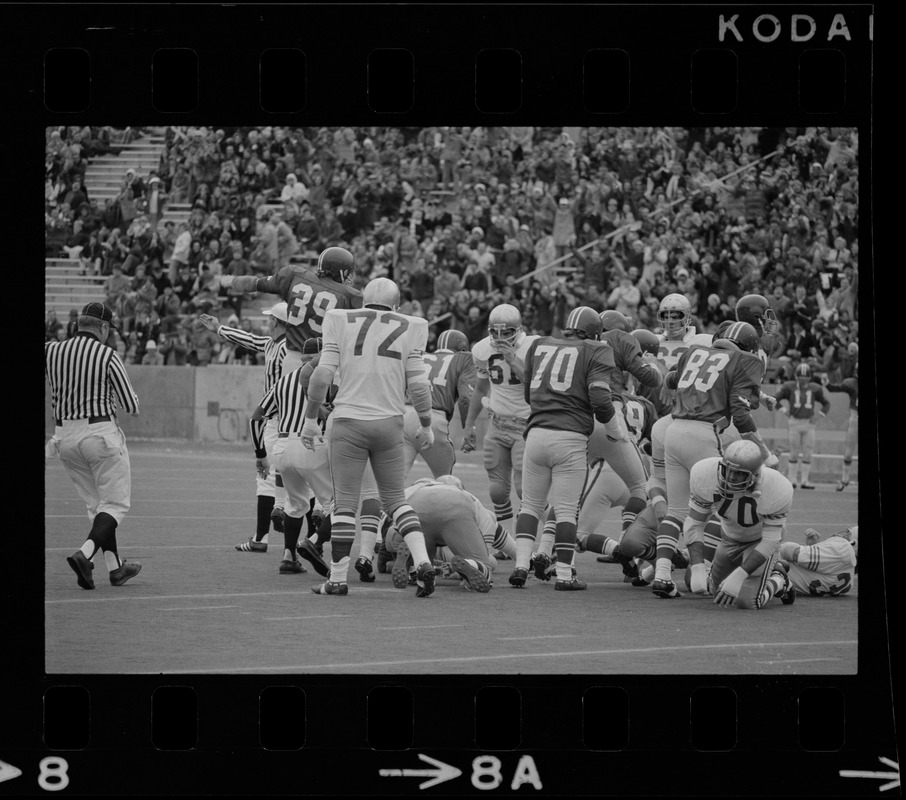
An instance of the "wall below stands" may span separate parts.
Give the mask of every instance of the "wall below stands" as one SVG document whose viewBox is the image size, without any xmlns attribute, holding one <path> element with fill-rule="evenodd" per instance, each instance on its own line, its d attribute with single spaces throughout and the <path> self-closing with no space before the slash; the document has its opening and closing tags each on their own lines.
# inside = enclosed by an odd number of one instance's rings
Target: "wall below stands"
<svg viewBox="0 0 906 800">
<path fill-rule="evenodd" d="M 260 400 L 265 368 L 244 366 L 188 367 L 127 366 L 128 374 L 140 401 L 140 416 L 121 415 L 118 420 L 128 440 L 179 440 L 199 443 L 250 444 L 249 421 L 251 412 Z M 836 480 L 839 475 L 849 413 L 847 396 L 841 393 L 830 393 L 831 409 L 826 419 L 818 424 L 812 474 L 816 479 Z M 788 451 L 786 418 L 778 412 L 769 412 L 762 407 L 755 411 L 755 420 L 769 446 L 783 453 Z M 45 382 L 45 440 L 53 434 L 54 425 L 49 389 Z M 462 433 L 457 412 L 451 425 L 451 434 L 458 451 Z M 478 427 L 479 447 L 485 426 L 481 414 Z M 853 464 L 853 479 L 858 480 L 858 456 Z M 779 386 L 769 385 L 763 389 L 773 395 Z"/>
</svg>

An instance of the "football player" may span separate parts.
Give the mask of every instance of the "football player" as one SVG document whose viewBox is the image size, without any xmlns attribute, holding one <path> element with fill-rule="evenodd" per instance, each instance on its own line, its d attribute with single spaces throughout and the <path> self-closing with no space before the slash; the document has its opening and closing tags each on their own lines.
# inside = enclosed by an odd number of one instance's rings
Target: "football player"
<svg viewBox="0 0 906 800">
<path fill-rule="evenodd" d="M 777 595 L 785 605 L 795 600 L 795 591 L 785 569 L 778 565 L 779 550 L 794 492 L 789 480 L 778 471 L 764 467 L 764 452 L 756 442 L 742 439 L 728 445 L 722 456 L 704 458 L 693 465 L 690 476 L 689 523 L 687 531 L 690 541 L 701 540 L 712 512 L 716 513 L 721 525 L 721 540 L 715 551 L 706 587 L 718 605 L 746 609 L 762 609 Z"/>
<path fill-rule="evenodd" d="M 627 383 L 627 391 L 646 398 L 654 404 L 658 418 L 668 415 L 672 410 L 672 400 L 666 398 L 660 386 L 656 388 L 637 384 L 631 378 Z M 643 353 L 652 355 L 666 372 L 666 367 L 659 358 L 661 340 L 657 335 L 647 329 L 636 329 L 630 333 L 638 342 Z"/>
<path fill-rule="evenodd" d="M 417 455 L 421 455 L 435 477 L 451 473 L 455 462 L 455 449 L 449 435 L 449 423 L 458 404 L 460 412 L 460 422 L 465 422 L 476 379 L 476 373 L 467 338 L 461 331 L 452 329 L 442 332 L 437 340 L 435 352 L 424 356 L 431 393 L 434 442 L 430 447 L 420 450 L 416 447 L 419 428 L 417 412 L 409 405 L 404 418 L 404 441 L 407 477 Z"/>
<path fill-rule="evenodd" d="M 847 425 L 841 482 L 836 486 L 836 491 L 842 491 L 849 485 L 851 467 L 858 440 L 858 360 L 853 364 L 853 377 L 843 379 L 841 383 L 837 384 L 828 383 L 826 375 L 822 377 L 822 384 L 825 389 L 832 392 L 844 392 L 848 395 L 849 403 L 849 413 Z M 854 355 L 858 355 L 858 346 L 854 343 L 849 343 L 850 352 Z"/>
<path fill-rule="evenodd" d="M 735 313 L 737 321 L 749 323 L 754 328 L 759 339 L 759 348 L 757 353 L 762 360 L 766 369 L 768 364 L 768 360 L 777 342 L 780 329 L 780 324 L 773 310 L 768 301 L 764 296 L 756 294 L 748 294 L 738 300 L 735 307 Z"/>
<path fill-rule="evenodd" d="M 320 254 L 315 271 L 296 265 L 287 265 L 269 277 L 224 275 L 220 277 L 221 285 L 245 292 L 261 292 L 277 294 L 288 305 L 288 324 L 286 330 L 287 351 L 283 364 L 283 372 L 287 373 L 302 365 L 302 346 L 305 340 L 321 336 L 326 313 L 332 309 L 360 308 L 362 304 L 362 293 L 350 285 L 354 272 L 354 258 L 348 250 L 340 247 L 329 247 Z"/>
<path fill-rule="evenodd" d="M 362 310 L 329 310 L 324 318 L 323 345 L 320 362 L 310 379 L 302 439 L 305 446 L 313 451 L 321 437 L 318 416 L 336 372 L 340 374 L 339 387 L 333 401 L 329 453 L 334 492 L 330 578 L 312 591 L 324 595 L 346 595 L 349 555 L 355 534 L 355 512 L 360 500 L 362 477 L 367 463 L 371 463 L 384 509 L 402 535 L 417 565 L 417 597 L 429 597 L 434 591 L 434 567 L 428 557 L 419 519 L 405 499 L 403 436 L 403 420 L 407 391 L 420 418 L 420 445 L 427 448 L 433 441 L 430 389 L 427 382 L 423 354 L 427 338 L 427 321 L 396 312 L 400 302 L 399 288 L 393 281 L 383 277 L 374 279 L 365 287 Z"/>
<path fill-rule="evenodd" d="M 465 490 L 459 478 L 450 474 L 434 479 L 422 479 L 406 489 L 406 499 L 418 515 L 421 522 L 429 557 L 435 562 L 439 556 L 450 565 L 445 572 L 459 577 L 464 588 L 486 594 L 491 588 L 495 560 L 491 554 L 492 547 L 515 555 L 515 543 L 496 521 L 494 515 L 472 494 Z M 411 559 L 408 547 L 389 518 L 385 518 L 382 523 L 387 551 L 395 556 L 391 573 L 394 586 L 404 588 L 409 584 Z"/>
<path fill-rule="evenodd" d="M 657 314 L 658 323 L 663 332 L 659 337 L 658 359 L 669 369 L 676 365 L 680 356 L 693 344 L 710 344 L 710 335 L 697 334 L 695 327 L 691 325 L 692 319 L 691 303 L 685 295 L 674 293 L 666 296 L 661 300 Z M 709 336 L 707 340 L 695 338 L 698 336 Z"/>
<path fill-rule="evenodd" d="M 676 595 L 676 586 L 670 578 L 673 554 L 688 513 L 691 469 L 701 459 L 720 455 L 729 440 L 726 430 L 731 419 L 738 433 L 732 434 L 754 442 L 763 453 L 764 460 L 771 454 L 758 431 L 751 412 L 759 406 L 760 381 L 763 371 L 762 363 L 755 353 L 758 347 L 758 336 L 750 324 L 735 322 L 709 347 L 695 344 L 682 354 L 674 371 L 667 374 L 666 386 L 677 391 L 672 423 L 666 428 L 664 439 L 668 513 L 659 527 L 656 573 L 651 589 L 658 597 L 669 598 Z M 694 591 L 705 591 L 707 576 L 704 563 L 702 542 L 687 536 Z"/>
<path fill-rule="evenodd" d="M 824 418 L 830 409 L 830 403 L 820 385 L 812 380 L 811 366 L 803 361 L 795 369 L 794 380 L 783 384 L 775 396 L 779 404 L 779 410 L 788 417 L 789 435 L 789 465 L 787 476 L 796 488 L 812 490 L 816 487 L 809 483 L 811 457 L 814 449 L 816 424 L 818 420 Z"/>
<path fill-rule="evenodd" d="M 524 334 L 520 312 L 510 304 L 499 304 L 489 314 L 488 336 L 473 345 L 471 353 L 475 365 L 477 378 L 464 427 L 463 450 L 468 452 L 476 448 L 475 422 L 483 407 L 482 400 L 487 397 L 489 424 L 483 440 L 483 462 L 488 475 L 490 496 L 498 523 L 504 523 L 513 518 L 511 494 L 514 483 L 517 494 L 521 498 L 523 456 L 525 445 L 523 436 L 530 411 L 522 385 L 525 357 L 529 347 L 539 336 Z"/>
<path fill-rule="evenodd" d="M 823 539 L 818 531 L 810 528 L 805 531 L 806 545 L 802 546 L 793 542 L 781 542 L 779 553 L 782 563 L 786 567 L 793 586 L 799 594 L 811 596 L 837 596 L 849 593 L 853 584 L 853 576 L 857 571 L 858 541 L 858 525 L 847 527 Z"/>
<path fill-rule="evenodd" d="M 608 343 L 597 343 L 603 326 L 598 315 L 592 308 L 579 306 L 570 312 L 563 330 L 563 337 L 536 337 L 529 347 L 525 360 L 524 399 L 531 409 L 525 436 L 525 458 L 523 467 L 522 504 L 516 523 L 516 565 L 508 582 L 516 588 L 525 587 L 534 540 L 549 497 L 556 514 L 555 546 L 557 557 L 555 590 L 572 591 L 585 589 L 588 585 L 571 575 L 576 546 L 577 512 L 587 465 L 587 444 L 597 418 L 604 426 L 606 435 L 617 441 L 626 441 L 629 437 L 622 415 L 615 412 L 611 389 L 615 367 L 613 348 Z"/>
</svg>

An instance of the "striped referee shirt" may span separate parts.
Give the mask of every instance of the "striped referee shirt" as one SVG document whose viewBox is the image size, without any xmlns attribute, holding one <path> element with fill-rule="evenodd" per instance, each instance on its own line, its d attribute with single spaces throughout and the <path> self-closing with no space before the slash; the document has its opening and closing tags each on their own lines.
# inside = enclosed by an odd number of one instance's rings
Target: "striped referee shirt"
<svg viewBox="0 0 906 800">
<path fill-rule="evenodd" d="M 116 351 L 99 341 L 94 335 L 84 331 L 65 341 L 52 341 L 45 344 L 45 374 L 51 387 L 54 416 L 61 420 L 72 420 L 107 415 L 114 416 L 118 406 L 131 415 L 139 414 L 139 401 L 131 385 L 123 363 Z"/>
<path fill-rule="evenodd" d="M 284 334 L 275 339 L 268 336 L 253 334 L 241 329 L 221 325 L 217 330 L 218 335 L 229 341 L 246 349 L 258 352 L 263 352 L 265 357 L 265 380 L 264 389 L 266 393 L 281 376 L 283 360 L 286 352 L 286 342 Z"/>
<path fill-rule="evenodd" d="M 265 419 L 276 415 L 278 420 L 278 434 L 301 434 L 304 422 L 304 411 L 306 400 L 306 394 L 302 378 L 302 369 L 297 369 L 281 377 L 265 394 L 259 404 Z M 252 425 L 251 429 L 253 444 L 257 457 L 261 457 L 265 450 L 262 428 Z"/>
</svg>

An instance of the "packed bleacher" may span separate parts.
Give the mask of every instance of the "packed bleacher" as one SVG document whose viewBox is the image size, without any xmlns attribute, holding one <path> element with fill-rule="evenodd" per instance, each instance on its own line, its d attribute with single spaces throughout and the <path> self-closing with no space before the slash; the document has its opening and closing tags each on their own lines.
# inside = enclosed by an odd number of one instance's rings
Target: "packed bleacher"
<svg viewBox="0 0 906 800">
<path fill-rule="evenodd" d="M 556 333 L 574 306 L 620 310 L 637 327 L 658 331 L 657 306 L 668 293 L 687 295 L 699 329 L 709 333 L 734 314 L 736 299 L 751 292 L 766 296 L 781 323 L 770 376 L 779 381 L 803 358 L 834 380 L 850 377 L 858 346 L 858 131 L 847 128 L 279 128 L 168 128 L 158 170 L 125 176 L 118 196 L 99 205 L 85 185 L 85 168 L 95 155 L 114 153 L 137 131 L 72 127 L 46 130 L 46 255 L 77 257 L 84 272 L 104 277 L 106 301 L 115 311 L 124 336 L 117 343 L 128 363 L 206 364 L 257 363 L 255 354 L 235 350 L 198 323 L 198 313 L 215 313 L 227 324 L 253 329 L 257 298 L 221 287 L 221 274 L 269 274 L 292 263 L 311 265 L 325 246 L 342 245 L 355 254 L 357 286 L 385 274 L 404 288 L 403 312 L 431 320 L 432 338 L 453 326 L 474 342 L 485 336 L 489 309 L 504 301 L 519 307 L 527 332 Z M 67 325 L 50 312 L 45 337 L 67 336 Z M 187 222 L 167 218 L 167 207 L 186 204 L 191 208 Z"/>
</svg>

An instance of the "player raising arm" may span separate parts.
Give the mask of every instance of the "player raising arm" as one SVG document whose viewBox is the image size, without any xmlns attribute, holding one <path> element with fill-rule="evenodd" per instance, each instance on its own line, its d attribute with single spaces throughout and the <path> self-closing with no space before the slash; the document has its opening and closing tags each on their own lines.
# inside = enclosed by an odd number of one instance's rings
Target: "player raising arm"
<svg viewBox="0 0 906 800">
<path fill-rule="evenodd" d="M 787 568 L 791 582 L 798 592 L 810 596 L 837 596 L 849 593 L 853 584 L 853 576 L 857 571 L 858 543 L 858 525 L 845 528 L 822 540 L 819 532 L 810 528 L 805 531 L 806 546 L 787 541 L 781 543 L 779 553 L 783 563 Z"/>
<path fill-rule="evenodd" d="M 418 438 L 423 447 L 433 443 L 430 394 L 423 357 L 428 332 L 425 320 L 397 313 L 400 300 L 399 287 L 391 279 L 375 278 L 365 287 L 363 310 L 330 310 L 325 317 L 322 356 L 310 379 L 302 443 L 311 450 L 322 437 L 318 417 L 335 374 L 339 374 L 339 387 L 333 402 L 329 455 L 334 487 L 334 509 L 331 515 L 332 529 L 331 567 L 329 580 L 313 590 L 316 594 L 346 595 L 349 555 L 355 534 L 355 512 L 359 502 L 365 465 L 370 462 L 375 476 L 383 509 L 401 533 L 417 565 L 417 596 L 428 597 L 434 590 L 434 569 L 428 557 L 419 519 L 405 499 L 405 464 L 403 446 L 403 420 L 407 391 L 418 414 L 421 430 Z"/>
<path fill-rule="evenodd" d="M 220 279 L 221 285 L 245 292 L 262 292 L 276 294 L 288 305 L 288 324 L 286 330 L 287 353 L 283 365 L 283 372 L 289 372 L 302 365 L 302 346 L 307 339 L 321 336 L 323 322 L 327 312 L 335 308 L 357 308 L 362 306 L 362 296 L 360 291 L 349 285 L 354 272 L 354 258 L 348 250 L 338 247 L 329 247 L 321 253 L 315 271 L 296 265 L 289 265 L 278 270 L 276 274 L 267 277 L 222 275 Z"/>
</svg>

